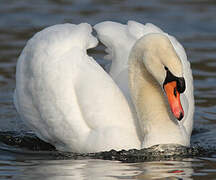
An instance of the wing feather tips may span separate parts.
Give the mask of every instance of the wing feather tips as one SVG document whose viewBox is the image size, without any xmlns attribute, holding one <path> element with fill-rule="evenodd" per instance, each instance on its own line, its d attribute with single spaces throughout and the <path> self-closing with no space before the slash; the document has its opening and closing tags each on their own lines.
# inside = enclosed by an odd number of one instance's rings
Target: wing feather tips
<svg viewBox="0 0 216 180">
<path fill-rule="evenodd" d="M 84 34 L 84 37 L 87 37 L 84 39 L 86 42 L 86 49 L 88 49 L 96 47 L 98 45 L 98 41 L 97 38 L 92 35 L 92 32 L 93 30 L 91 25 L 87 23 L 82 23 L 77 26 L 79 29 L 78 28 L 79 32 L 83 32 L 83 34 L 81 34 L 81 38 Z"/>
<path fill-rule="evenodd" d="M 106 51 L 107 55 L 105 55 L 104 59 L 109 60 L 114 60 L 117 54 L 118 54 L 117 50 L 120 45 L 122 40 L 124 39 L 125 33 L 125 25 L 115 22 L 110 21 L 106 21 L 104 22 L 103 22 L 96 24 L 93 28 L 96 30 L 98 38 L 106 47 Z"/>
<path fill-rule="evenodd" d="M 96 24 L 93 28 L 96 30 L 99 40 L 105 45 L 109 48 L 112 49 L 112 48 L 117 46 L 121 44 L 124 44 L 125 40 L 127 37 L 128 36 L 126 32 L 126 25 L 124 25 L 119 23 L 108 21 L 107 21 L 100 23 Z"/>
</svg>

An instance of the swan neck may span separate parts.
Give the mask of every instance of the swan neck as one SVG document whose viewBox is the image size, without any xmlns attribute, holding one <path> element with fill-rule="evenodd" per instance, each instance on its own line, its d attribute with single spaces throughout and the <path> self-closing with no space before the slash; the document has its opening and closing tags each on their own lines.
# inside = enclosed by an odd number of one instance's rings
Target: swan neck
<svg viewBox="0 0 216 180">
<path fill-rule="evenodd" d="M 168 106 L 168 102 L 160 85 L 154 78 L 147 70 L 143 62 L 145 60 L 143 55 L 145 51 L 140 48 L 135 46 L 132 50 L 129 59 L 129 85 L 131 93 L 133 103 L 135 107 L 139 123 L 142 133 L 143 137 L 143 141 L 142 146 L 143 148 L 153 146 L 151 145 L 160 144 L 177 143 L 185 145 L 185 141 L 182 140 L 182 133 L 179 127 L 178 123 L 171 114 L 171 112 Z M 174 135 L 176 137 L 171 137 Z"/>
<path fill-rule="evenodd" d="M 162 113 L 168 115 L 168 110 L 167 106 L 168 104 L 165 98 L 164 93 L 160 85 L 154 78 L 147 70 L 143 62 L 143 57 L 142 52 L 137 52 L 135 56 L 132 55 L 130 60 L 129 63 L 129 84 L 132 97 L 134 104 L 138 113 L 139 114 L 143 116 L 143 120 L 146 121 L 151 118 L 151 122 L 154 121 L 158 121 L 156 117 L 158 113 L 159 114 L 161 115 Z M 168 118 L 161 118 L 160 116 L 160 121 L 166 120 Z M 155 117 L 156 118 L 152 118 L 151 116 Z"/>
</svg>

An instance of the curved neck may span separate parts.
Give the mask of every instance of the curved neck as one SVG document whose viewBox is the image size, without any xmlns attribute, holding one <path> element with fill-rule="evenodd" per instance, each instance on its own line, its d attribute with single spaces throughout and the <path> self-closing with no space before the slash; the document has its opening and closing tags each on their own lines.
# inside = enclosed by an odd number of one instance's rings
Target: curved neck
<svg viewBox="0 0 216 180">
<path fill-rule="evenodd" d="M 129 60 L 129 85 L 133 102 L 135 106 L 141 130 L 143 135 L 142 140 L 143 138 L 142 147 L 148 147 L 157 144 L 164 144 L 175 143 L 179 144 L 186 145 L 186 144 L 182 139 L 183 134 L 178 122 L 172 116 L 166 99 L 164 93 L 161 88 L 159 84 L 153 77 L 146 69 L 143 62 L 143 49 L 134 47 L 132 51 Z"/>
</svg>

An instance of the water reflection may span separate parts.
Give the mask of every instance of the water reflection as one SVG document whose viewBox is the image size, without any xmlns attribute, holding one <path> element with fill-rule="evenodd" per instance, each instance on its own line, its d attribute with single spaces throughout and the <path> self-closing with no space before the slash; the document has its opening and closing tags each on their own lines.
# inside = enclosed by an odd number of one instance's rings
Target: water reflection
<svg viewBox="0 0 216 180">
<path fill-rule="evenodd" d="M 35 164 L 39 162 L 32 161 L 24 162 L 28 164 L 22 171 L 21 175 L 17 175 L 16 178 L 29 179 L 36 179 L 39 177 L 43 177 L 44 180 L 49 180 L 53 179 L 58 180 L 88 179 L 101 180 L 110 179 L 108 180 L 117 179 L 161 179 L 165 178 L 172 179 L 192 179 L 191 176 L 194 171 L 193 171 L 191 162 L 185 161 L 171 161 L 151 162 L 135 164 L 119 163 L 121 162 L 98 160 L 59 160 L 57 161 L 54 160 L 50 161 L 40 161 L 40 167 Z"/>
<path fill-rule="evenodd" d="M 194 171 L 193 171 L 191 162 L 183 161 L 171 161 L 173 162 L 167 161 L 168 162 L 164 161 L 160 162 L 150 162 L 143 164 L 141 164 L 142 166 L 143 173 L 142 173 L 136 176 L 140 179 L 160 179 L 164 178 L 173 179 L 192 179 L 191 176 Z"/>
</svg>

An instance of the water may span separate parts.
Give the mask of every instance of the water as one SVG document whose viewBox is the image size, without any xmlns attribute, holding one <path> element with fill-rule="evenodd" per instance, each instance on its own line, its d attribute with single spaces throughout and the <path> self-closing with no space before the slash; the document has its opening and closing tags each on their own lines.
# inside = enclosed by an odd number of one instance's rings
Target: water
<svg viewBox="0 0 216 180">
<path fill-rule="evenodd" d="M 51 151 L 33 151 L 28 149 L 31 141 L 25 141 L 24 146 L 21 146 L 22 138 L 13 143 L 14 134 L 11 139 L 3 135 L 5 141 L 11 145 L 0 144 L 0 179 L 216 179 L 216 110 L 216 17 L 216 2 L 212 0 L 161 0 L 143 1 L 135 0 L 131 1 L 127 0 L 39 0 L 21 0 L 17 1 L 13 0 L 0 0 L 0 131 L 26 132 L 28 130 L 21 121 L 17 115 L 13 105 L 12 95 L 15 84 L 15 68 L 17 59 L 26 42 L 34 33 L 43 28 L 54 24 L 67 22 L 74 23 L 87 22 L 93 25 L 101 21 L 108 20 L 113 20 L 118 22 L 125 23 L 129 20 L 134 20 L 142 23 L 151 22 L 160 27 L 165 31 L 175 36 L 185 47 L 192 67 L 194 79 L 194 87 L 196 108 L 195 117 L 195 129 L 192 141 L 192 146 L 199 146 L 198 153 L 190 156 L 183 156 L 174 160 L 164 158 L 131 163 L 119 161 L 115 152 L 111 152 L 108 159 L 114 158 L 114 160 L 102 160 L 108 156 L 103 154 L 99 157 L 88 155 L 84 157 L 77 155 L 61 154 Z M 98 58 L 104 55 L 101 45 L 88 53 Z M 126 152 L 128 156 L 134 154 L 131 152 Z"/>
</svg>

